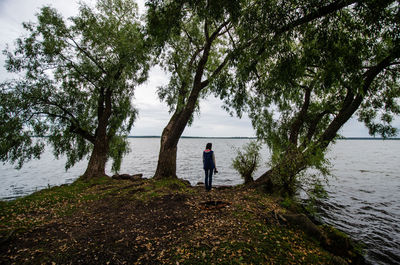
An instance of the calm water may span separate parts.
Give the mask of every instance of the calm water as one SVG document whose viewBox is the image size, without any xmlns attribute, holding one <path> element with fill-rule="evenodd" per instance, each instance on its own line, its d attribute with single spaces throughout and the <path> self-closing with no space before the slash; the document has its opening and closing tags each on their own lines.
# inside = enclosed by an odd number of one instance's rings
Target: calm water
<svg viewBox="0 0 400 265">
<path fill-rule="evenodd" d="M 321 213 L 323 221 L 333 225 L 355 238 L 367 244 L 367 251 L 366 258 L 372 264 L 400 264 L 400 173 L 400 141 L 344 140 L 336 143 L 331 149 L 329 153 L 333 167 L 333 173 L 336 177 L 330 179 L 330 184 L 327 188 L 330 197 L 322 203 Z M 41 160 L 28 162 L 19 172 L 9 165 L 0 165 L 0 199 L 7 200 L 19 197 L 50 186 L 73 182 L 78 176 L 84 172 L 87 162 L 81 162 L 67 172 L 64 169 L 65 159 L 55 160 L 48 151 L 42 156 Z M 178 147 L 177 170 L 178 177 L 189 180 L 193 186 L 198 182 L 203 181 L 202 160 L 202 150 L 207 142 L 211 141 L 216 155 L 217 165 L 219 172 L 214 178 L 213 184 L 220 185 L 234 185 L 242 183 L 242 179 L 231 166 L 231 161 L 235 155 L 234 147 L 239 148 L 250 140 L 220 139 L 181 139 Z M 132 152 L 124 159 L 120 173 L 132 174 L 141 173 L 148 178 L 152 177 L 155 171 L 159 146 L 159 139 L 140 139 L 135 138 L 130 139 Z M 264 163 L 269 158 L 268 150 L 263 149 Z M 257 172 L 256 177 L 266 170 L 265 165 Z"/>
</svg>

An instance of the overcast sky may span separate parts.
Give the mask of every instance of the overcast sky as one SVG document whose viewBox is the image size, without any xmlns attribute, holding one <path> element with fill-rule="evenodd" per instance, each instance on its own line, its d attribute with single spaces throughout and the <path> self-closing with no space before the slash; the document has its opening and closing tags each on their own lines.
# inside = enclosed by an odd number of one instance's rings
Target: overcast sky
<svg viewBox="0 0 400 265">
<path fill-rule="evenodd" d="M 24 34 L 21 23 L 27 21 L 34 21 L 35 15 L 41 6 L 49 4 L 60 12 L 66 17 L 76 14 L 78 10 L 78 1 L 72 0 L 0 0 L 0 49 L 4 50 L 7 44 L 12 45 L 15 39 Z M 158 99 L 156 93 L 157 86 L 168 84 L 168 79 L 165 73 L 155 66 L 150 72 L 148 81 L 136 89 L 134 103 L 139 111 L 139 117 L 135 122 L 131 135 L 161 135 L 162 130 L 166 125 L 170 117 L 167 106 Z M 221 108 L 222 103 L 214 97 L 210 97 L 200 103 L 201 112 L 200 116 L 196 116 L 192 126 L 186 128 L 183 134 L 185 136 L 254 136 L 254 132 L 250 121 L 246 116 L 241 119 L 234 117 L 230 117 L 228 113 Z M 361 137 L 368 136 L 366 128 L 354 120 L 352 120 L 343 128 L 341 134 L 350 137 Z M 6 80 L 7 74 L 3 67 L 5 57 L 1 54 L 0 61 L 1 65 L 0 74 L 0 80 Z M 144 11 L 144 0 L 138 1 L 140 13 Z M 94 0 L 85 0 L 86 3 L 94 3 Z"/>
</svg>

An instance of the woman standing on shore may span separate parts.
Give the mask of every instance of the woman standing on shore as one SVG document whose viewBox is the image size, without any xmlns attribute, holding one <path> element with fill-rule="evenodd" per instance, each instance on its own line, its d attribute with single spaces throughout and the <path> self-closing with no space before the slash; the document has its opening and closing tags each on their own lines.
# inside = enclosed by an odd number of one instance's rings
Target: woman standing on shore
<svg viewBox="0 0 400 265">
<path fill-rule="evenodd" d="M 212 143 L 207 143 L 206 148 L 203 153 L 203 166 L 205 173 L 205 185 L 206 191 L 210 191 L 212 186 L 212 180 L 213 170 L 216 174 L 218 172 L 216 166 L 215 157 L 214 152 L 210 149 L 212 149 Z"/>
</svg>

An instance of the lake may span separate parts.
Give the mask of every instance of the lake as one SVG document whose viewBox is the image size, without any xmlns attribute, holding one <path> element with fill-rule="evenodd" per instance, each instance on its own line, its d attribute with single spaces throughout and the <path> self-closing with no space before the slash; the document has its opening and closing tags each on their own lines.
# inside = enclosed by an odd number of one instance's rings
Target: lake
<svg viewBox="0 0 400 265">
<path fill-rule="evenodd" d="M 323 221 L 334 226 L 366 244 L 366 260 L 372 264 L 399 264 L 400 254 L 400 141 L 392 140 L 340 140 L 331 147 L 328 155 L 332 164 L 332 172 L 335 177 L 329 179 L 329 183 L 327 187 L 329 198 L 323 201 L 319 212 Z M 64 168 L 65 159 L 55 160 L 48 149 L 40 160 L 27 162 L 22 169 L 18 171 L 8 164 L 0 165 L 0 199 L 8 200 L 20 197 L 44 188 L 73 182 L 84 171 L 88 162 L 82 161 L 66 172 Z M 239 148 L 250 140 L 244 139 L 198 139 L 182 138 L 178 144 L 177 175 L 181 178 L 188 180 L 193 185 L 204 180 L 202 165 L 202 152 L 207 142 L 212 142 L 216 157 L 216 161 L 219 172 L 213 179 L 213 185 L 237 185 L 243 182 L 239 175 L 231 166 L 231 162 L 235 155 L 235 148 Z M 124 159 L 120 173 L 136 174 L 141 173 L 147 178 L 152 177 L 156 169 L 160 140 L 156 138 L 129 138 L 131 151 Z M 257 171 L 255 177 L 267 170 L 266 162 L 270 156 L 267 148 L 262 148 L 264 166 Z M 112 165 L 107 165 L 107 173 L 111 175 L 110 169 Z"/>
</svg>

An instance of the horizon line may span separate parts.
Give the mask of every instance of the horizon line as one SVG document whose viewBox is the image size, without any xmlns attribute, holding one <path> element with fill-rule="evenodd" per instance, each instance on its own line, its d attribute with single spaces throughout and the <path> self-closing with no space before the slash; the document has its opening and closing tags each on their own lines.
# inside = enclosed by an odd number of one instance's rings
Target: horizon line
<svg viewBox="0 0 400 265">
<path fill-rule="evenodd" d="M 253 136 L 181 136 L 180 138 L 201 139 L 257 139 L 257 137 Z M 400 138 L 396 137 L 394 138 L 374 137 L 366 137 L 360 136 L 362 137 L 356 137 L 353 136 L 349 137 L 339 137 L 338 140 L 400 140 Z M 153 135 L 139 135 L 137 136 L 131 135 L 126 137 L 131 138 L 161 138 L 161 136 Z"/>
</svg>

